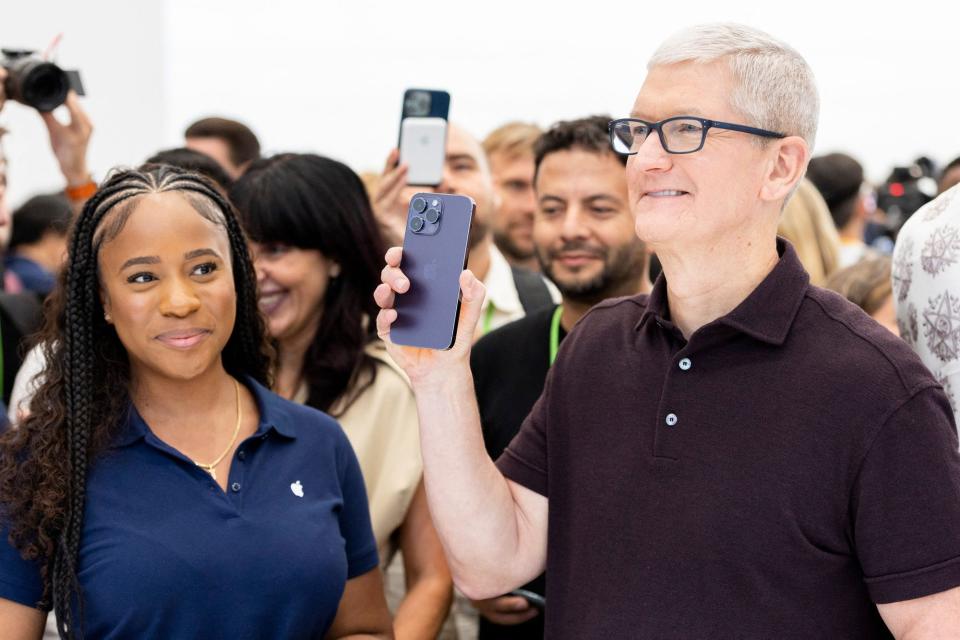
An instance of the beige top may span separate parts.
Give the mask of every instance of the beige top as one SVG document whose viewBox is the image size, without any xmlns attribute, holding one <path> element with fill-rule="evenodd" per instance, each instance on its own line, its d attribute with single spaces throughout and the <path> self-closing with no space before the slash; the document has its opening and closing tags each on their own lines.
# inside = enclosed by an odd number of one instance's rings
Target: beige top
<svg viewBox="0 0 960 640">
<path fill-rule="evenodd" d="M 357 456 L 364 479 L 381 566 L 386 566 L 396 550 L 396 543 L 390 538 L 404 520 L 422 475 L 422 462 L 419 443 L 418 418 L 412 389 L 405 375 L 389 356 L 383 343 L 378 340 L 368 346 L 365 351 L 376 360 L 377 374 L 374 383 L 363 391 L 344 413 L 337 418 L 345 432 Z M 307 388 L 304 384 L 292 400 L 303 404 L 307 400 Z M 338 411 L 339 400 L 332 408 L 333 414 Z"/>
</svg>

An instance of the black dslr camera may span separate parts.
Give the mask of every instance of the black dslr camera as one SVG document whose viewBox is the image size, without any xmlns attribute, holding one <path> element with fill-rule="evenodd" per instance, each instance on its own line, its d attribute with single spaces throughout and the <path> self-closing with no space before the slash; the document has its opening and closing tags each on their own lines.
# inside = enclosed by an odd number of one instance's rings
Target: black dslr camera
<svg viewBox="0 0 960 640">
<path fill-rule="evenodd" d="M 8 98 L 32 107 L 42 112 L 52 111 L 65 102 L 68 90 L 72 88 L 80 95 L 84 94 L 79 72 L 74 70 L 64 70 L 55 64 L 43 60 L 32 51 L 26 50 L 0 49 L 0 66 L 7 71 L 8 76 L 4 84 L 4 91 Z"/>
</svg>

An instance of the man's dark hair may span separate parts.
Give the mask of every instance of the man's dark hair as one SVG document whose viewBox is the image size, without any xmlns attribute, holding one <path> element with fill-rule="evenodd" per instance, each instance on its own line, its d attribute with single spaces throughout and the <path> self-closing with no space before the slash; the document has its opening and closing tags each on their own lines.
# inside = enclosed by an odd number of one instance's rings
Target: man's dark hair
<svg viewBox="0 0 960 640">
<path fill-rule="evenodd" d="M 11 251 L 19 246 L 36 244 L 49 231 L 66 237 L 72 216 L 72 209 L 69 201 L 63 194 L 38 195 L 31 198 L 13 213 L 12 224 L 12 229 L 9 245 Z"/>
<path fill-rule="evenodd" d="M 211 179 L 221 187 L 224 192 L 228 191 L 233 182 L 221 165 L 208 155 L 185 147 L 181 147 L 161 151 L 147 159 L 144 164 L 159 164 L 171 166 L 201 174 Z"/>
<path fill-rule="evenodd" d="M 230 160 L 237 166 L 242 166 L 260 157 L 260 144 L 256 135 L 245 125 L 236 121 L 219 117 L 211 117 L 199 120 L 188 127 L 185 132 L 185 138 L 215 138 L 223 140 L 227 145 L 229 149 Z"/>
<path fill-rule="evenodd" d="M 539 137 L 534 146 L 535 168 L 535 178 L 539 171 L 540 164 L 547 155 L 555 152 L 574 149 L 579 149 L 598 154 L 609 154 L 617 158 L 625 166 L 627 157 L 615 153 L 610 146 L 608 131 L 608 125 L 612 118 L 606 115 L 596 115 L 574 120 L 557 122 Z"/>
<path fill-rule="evenodd" d="M 859 162 L 847 154 L 833 153 L 811 159 L 805 176 L 817 187 L 827 204 L 837 229 L 842 230 L 852 218 L 864 178 L 863 168 Z"/>
</svg>

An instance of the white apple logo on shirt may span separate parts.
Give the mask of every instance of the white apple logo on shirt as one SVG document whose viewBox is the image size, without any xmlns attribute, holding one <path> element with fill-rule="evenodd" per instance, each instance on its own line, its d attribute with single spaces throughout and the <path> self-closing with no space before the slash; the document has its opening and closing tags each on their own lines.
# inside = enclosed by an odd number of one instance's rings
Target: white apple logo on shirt
<svg viewBox="0 0 960 640">
<path fill-rule="evenodd" d="M 304 496 L 303 487 L 300 481 L 298 480 L 290 485 L 291 490 L 294 495 L 301 498 Z"/>
</svg>

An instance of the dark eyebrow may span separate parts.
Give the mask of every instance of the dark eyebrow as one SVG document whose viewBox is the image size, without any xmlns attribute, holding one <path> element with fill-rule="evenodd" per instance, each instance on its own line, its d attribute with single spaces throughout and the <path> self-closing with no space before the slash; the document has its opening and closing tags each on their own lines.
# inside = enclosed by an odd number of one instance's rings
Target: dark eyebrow
<svg viewBox="0 0 960 640">
<path fill-rule="evenodd" d="M 547 194 L 540 197 L 539 200 L 540 203 L 543 203 L 547 201 L 555 201 L 563 204 L 567 203 L 565 199 L 554 195 Z"/>
<path fill-rule="evenodd" d="M 124 262 L 119 271 L 123 271 L 129 267 L 139 265 L 151 265 L 160 263 L 160 258 L 157 256 L 141 256 L 139 257 L 131 258 Z"/>
<path fill-rule="evenodd" d="M 211 256 L 220 259 L 220 255 L 214 250 L 210 248 L 204 248 L 200 249 L 196 249 L 188 252 L 184 254 L 184 260 L 191 260 L 203 256 Z"/>
<path fill-rule="evenodd" d="M 469 154 L 465 153 L 458 153 L 456 154 L 450 154 L 446 156 L 446 161 L 452 163 L 461 160 L 469 160 L 477 164 L 477 159 L 473 156 Z"/>
<path fill-rule="evenodd" d="M 583 199 L 584 202 L 588 202 L 592 203 L 601 200 L 608 200 L 614 203 L 618 204 L 622 202 L 620 198 L 616 196 L 609 194 L 595 194 L 587 197 Z"/>
</svg>

